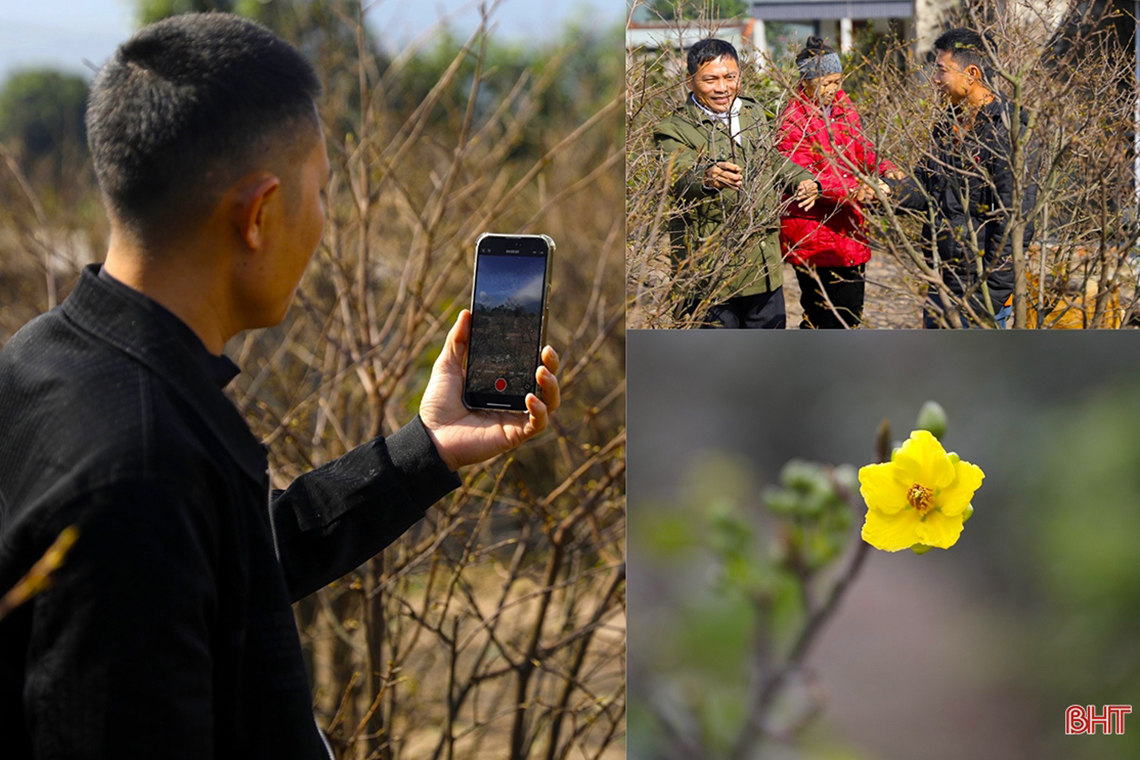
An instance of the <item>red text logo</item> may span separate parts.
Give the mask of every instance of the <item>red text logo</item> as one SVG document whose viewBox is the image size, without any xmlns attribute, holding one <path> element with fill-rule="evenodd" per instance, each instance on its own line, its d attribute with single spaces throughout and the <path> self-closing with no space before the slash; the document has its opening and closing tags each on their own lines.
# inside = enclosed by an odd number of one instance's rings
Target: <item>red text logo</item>
<svg viewBox="0 0 1140 760">
<path fill-rule="evenodd" d="M 1103 734 L 1124 734 L 1125 728 L 1125 715 L 1132 713 L 1131 705 L 1105 705 L 1099 715 L 1095 706 L 1072 705 L 1066 709 L 1066 734 L 1094 734 L 1099 726 Z"/>
</svg>

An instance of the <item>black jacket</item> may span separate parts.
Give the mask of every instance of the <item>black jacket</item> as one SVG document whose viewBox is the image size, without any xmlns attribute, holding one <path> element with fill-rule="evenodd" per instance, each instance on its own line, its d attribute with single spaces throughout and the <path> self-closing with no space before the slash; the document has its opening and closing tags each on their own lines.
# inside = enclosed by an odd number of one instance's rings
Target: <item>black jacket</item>
<svg viewBox="0 0 1140 760">
<path fill-rule="evenodd" d="M 97 275 L 98 266 L 85 270 L 74 292 L 62 306 L 30 322 L 0 352 L 0 591 L 14 585 L 66 525 L 77 524 L 80 537 L 50 587 L 0 623 L 0 753 L 8 760 L 86 758 L 327 758 L 312 715 L 310 688 L 290 604 L 360 565 L 415 523 L 427 507 L 460 483 L 443 464 L 418 418 L 387 439 L 375 439 L 270 495 L 265 451 L 221 389 L 238 372 L 228 359 L 211 356 L 190 329 L 162 307 L 119 283 Z"/>
<path fill-rule="evenodd" d="M 998 311 L 1013 292 L 1014 282 L 1011 254 L 1013 241 L 1011 235 L 1002 243 L 1012 204 L 1014 180 L 1010 164 L 1010 138 L 1011 106 L 1002 99 L 996 98 L 979 110 L 971 130 L 958 137 L 953 111 L 949 112 L 933 128 L 932 150 L 915 169 L 915 177 L 891 185 L 899 206 L 924 212 L 933 207 L 937 232 L 937 249 L 944 282 L 950 291 L 959 297 L 973 287 L 975 309 L 984 303 L 978 290 L 977 254 L 982 254 L 983 269 L 994 309 Z M 1022 194 L 1022 209 L 1027 215 L 1036 203 L 1037 184 L 1031 181 Z M 928 262 L 933 260 L 930 243 L 936 236 L 928 218 L 922 228 Z M 1031 221 L 1022 237 L 1027 251 L 1035 230 Z M 1035 154 L 1029 151 L 1027 166 L 1034 167 Z M 1022 128 L 1027 115 L 1022 109 Z"/>
</svg>

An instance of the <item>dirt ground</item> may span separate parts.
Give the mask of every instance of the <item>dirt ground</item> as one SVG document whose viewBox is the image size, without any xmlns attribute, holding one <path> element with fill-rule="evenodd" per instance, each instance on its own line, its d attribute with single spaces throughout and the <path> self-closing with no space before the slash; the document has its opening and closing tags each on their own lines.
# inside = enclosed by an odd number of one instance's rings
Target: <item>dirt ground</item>
<svg viewBox="0 0 1140 760">
<path fill-rule="evenodd" d="M 877 252 L 868 264 L 864 313 L 861 329 L 922 329 L 921 299 L 915 294 L 921 290 L 914 277 L 892 257 Z M 1091 292 L 1083 297 L 1080 292 L 1065 297 L 1053 307 L 1043 323 L 1047 328 L 1076 329 L 1087 327 L 1091 322 L 1097 293 L 1094 279 L 1090 282 Z M 1133 285 L 1135 275 L 1123 278 L 1108 304 L 1103 327 L 1140 327 L 1140 297 Z M 800 293 L 795 274 L 790 265 L 785 265 L 784 288 L 788 329 L 799 329 L 802 312 L 799 301 Z M 631 297 L 627 311 L 627 326 L 632 329 L 644 329 L 646 320 L 642 306 Z M 1031 257 L 1030 277 L 1031 293 L 1036 292 L 1035 265 Z M 1036 317 L 1031 313 L 1029 327 L 1036 327 Z M 664 277 L 664 273 L 653 271 L 652 276 Z"/>
<path fill-rule="evenodd" d="M 922 319 L 920 302 L 914 295 L 916 288 L 909 277 L 895 261 L 885 256 L 876 256 L 868 263 L 866 298 L 865 302 L 863 328 L 876 329 L 921 329 Z M 787 264 L 784 274 L 784 289 L 789 329 L 798 329 L 802 313 L 799 300 L 800 292 L 793 269 Z M 627 313 L 627 326 L 632 329 L 645 328 L 645 319 L 641 306 L 631 299 Z"/>
</svg>

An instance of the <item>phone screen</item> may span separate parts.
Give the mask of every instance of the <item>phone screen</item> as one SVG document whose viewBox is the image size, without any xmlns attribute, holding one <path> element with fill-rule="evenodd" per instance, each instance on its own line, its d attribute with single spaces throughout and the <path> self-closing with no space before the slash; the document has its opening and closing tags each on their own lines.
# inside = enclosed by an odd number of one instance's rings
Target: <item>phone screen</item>
<svg viewBox="0 0 1140 760">
<path fill-rule="evenodd" d="M 548 251 L 544 239 L 501 236 L 487 236 L 480 243 L 477 254 L 465 395 L 468 407 L 525 410 L 525 395 L 535 391 L 535 371 L 538 365 L 545 303 Z"/>
</svg>

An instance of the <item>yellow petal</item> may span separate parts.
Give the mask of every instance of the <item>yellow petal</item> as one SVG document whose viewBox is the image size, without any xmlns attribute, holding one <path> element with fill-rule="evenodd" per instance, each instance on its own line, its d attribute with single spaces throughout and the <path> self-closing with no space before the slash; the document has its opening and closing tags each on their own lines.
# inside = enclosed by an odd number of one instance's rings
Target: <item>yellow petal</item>
<svg viewBox="0 0 1140 760">
<path fill-rule="evenodd" d="M 858 473 L 861 494 L 868 507 L 887 514 L 893 514 L 908 506 L 907 491 L 912 483 L 902 483 L 898 477 L 901 473 L 898 467 L 892 463 L 868 465 L 861 467 Z"/>
<path fill-rule="evenodd" d="M 983 471 L 976 465 L 963 461 L 954 462 L 955 478 L 951 483 L 935 494 L 935 505 L 946 515 L 952 516 L 961 515 L 970 503 L 975 492 L 980 486 L 984 477 Z"/>
<path fill-rule="evenodd" d="M 892 462 L 903 470 L 912 483 L 919 483 L 934 490 L 946 487 L 953 481 L 955 473 L 952 463 L 941 444 L 929 431 L 918 430 L 913 432 L 892 458 Z"/>
<path fill-rule="evenodd" d="M 874 509 L 868 509 L 866 520 L 862 530 L 863 540 L 880 550 L 893 552 L 908 548 L 921 542 L 916 532 L 920 517 L 915 509 L 905 509 L 893 514 L 886 514 Z"/>
<path fill-rule="evenodd" d="M 919 542 L 933 547 L 945 549 L 956 543 L 962 531 L 963 523 L 961 514 L 950 516 L 935 510 L 927 514 L 925 520 L 919 523 L 915 529 L 919 538 Z"/>
</svg>

